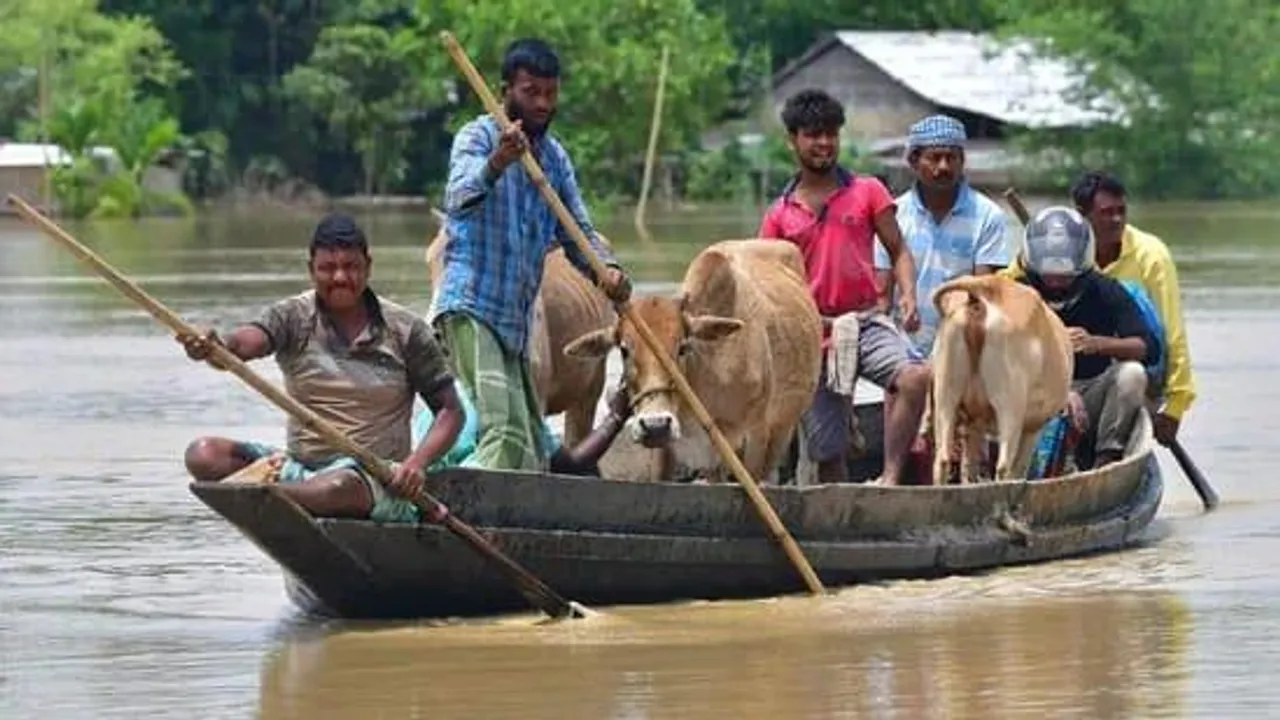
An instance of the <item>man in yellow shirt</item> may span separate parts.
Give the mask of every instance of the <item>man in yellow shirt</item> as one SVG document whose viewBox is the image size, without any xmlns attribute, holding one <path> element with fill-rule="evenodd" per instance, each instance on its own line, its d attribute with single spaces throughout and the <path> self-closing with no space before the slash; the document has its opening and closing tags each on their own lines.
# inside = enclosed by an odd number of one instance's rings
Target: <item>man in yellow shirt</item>
<svg viewBox="0 0 1280 720">
<path fill-rule="evenodd" d="M 1153 428 L 1157 441 L 1167 445 L 1176 438 L 1181 419 L 1196 397 L 1187 337 L 1182 316 L 1177 270 L 1167 246 L 1156 236 L 1142 231 L 1127 223 L 1127 191 L 1118 178 L 1103 172 L 1087 172 L 1070 189 L 1075 206 L 1089 220 L 1094 232 L 1096 245 L 1096 264 L 1103 274 L 1118 280 L 1135 282 L 1142 287 L 1155 306 L 1163 326 L 1167 347 L 1167 373 L 1162 405 L 1155 414 Z M 1015 279 L 1025 275 L 1021 256 L 999 273 Z"/>
</svg>

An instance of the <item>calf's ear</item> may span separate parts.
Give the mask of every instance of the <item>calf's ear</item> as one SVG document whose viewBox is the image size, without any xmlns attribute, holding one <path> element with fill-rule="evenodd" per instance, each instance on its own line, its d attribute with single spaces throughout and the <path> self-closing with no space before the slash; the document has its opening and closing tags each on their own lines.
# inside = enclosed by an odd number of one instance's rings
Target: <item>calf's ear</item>
<svg viewBox="0 0 1280 720">
<path fill-rule="evenodd" d="M 740 319 L 709 315 L 699 315 L 687 318 L 689 336 L 694 339 L 709 342 L 713 342 L 721 340 L 737 332 L 743 328 L 744 324 Z"/>
<path fill-rule="evenodd" d="M 563 348 L 564 354 L 569 357 L 582 359 L 605 356 L 615 344 L 614 329 L 610 328 L 605 328 L 589 332 L 575 339 Z"/>
</svg>

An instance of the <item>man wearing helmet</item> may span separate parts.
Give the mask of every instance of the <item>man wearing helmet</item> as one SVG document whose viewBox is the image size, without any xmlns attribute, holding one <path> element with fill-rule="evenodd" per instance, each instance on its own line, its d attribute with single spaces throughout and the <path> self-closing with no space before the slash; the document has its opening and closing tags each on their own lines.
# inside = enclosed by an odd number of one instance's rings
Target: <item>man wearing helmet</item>
<svg viewBox="0 0 1280 720">
<path fill-rule="evenodd" d="M 1119 282 L 1100 273 L 1096 268 L 1094 236 L 1089 222 L 1072 208 L 1057 206 L 1044 209 L 1027 224 L 1019 259 L 1025 274 L 1020 281 L 1034 288 L 1067 326 L 1074 352 L 1073 403 L 1082 404 L 1089 422 L 1076 456 L 1080 467 L 1097 467 L 1120 459 L 1139 413 L 1143 410 L 1147 380 L 1143 364 L 1153 362 L 1158 348 L 1148 333 L 1136 304 Z"/>
<path fill-rule="evenodd" d="M 1097 244 L 1097 263 L 1099 272 L 1122 282 L 1138 285 L 1154 306 L 1164 338 L 1164 360 L 1163 382 L 1148 388 L 1148 395 L 1161 399 L 1153 409 L 1153 432 L 1157 440 L 1166 445 L 1176 439 L 1181 420 L 1197 397 L 1187 335 L 1182 314 L 1177 267 L 1168 248 L 1161 239 L 1128 223 L 1127 214 L 1127 190 L 1119 178 L 1104 172 L 1092 171 L 1083 174 L 1071 187 L 1075 208 L 1089 219 L 1095 233 Z M 1014 280 L 1021 277 L 1022 269 L 1016 261 L 1000 273 Z"/>
</svg>

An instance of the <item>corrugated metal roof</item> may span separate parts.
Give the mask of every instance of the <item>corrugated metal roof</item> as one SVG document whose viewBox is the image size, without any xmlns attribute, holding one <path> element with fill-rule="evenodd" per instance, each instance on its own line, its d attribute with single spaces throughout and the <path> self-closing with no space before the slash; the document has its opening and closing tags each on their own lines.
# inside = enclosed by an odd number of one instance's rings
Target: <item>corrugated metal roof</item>
<svg viewBox="0 0 1280 720">
<path fill-rule="evenodd" d="M 52 144 L 6 142 L 0 141 L 0 168 L 19 168 L 42 167 L 70 164 L 71 157 L 59 146 Z M 114 151 L 106 147 L 93 147 L 90 154 L 100 158 L 109 159 L 114 157 Z"/>
<path fill-rule="evenodd" d="M 29 143 L 5 143 L 0 145 L 0 167 L 7 168 L 41 167 L 51 165 L 60 165 L 70 162 L 69 156 L 59 146 Z"/>
<path fill-rule="evenodd" d="M 1120 112 L 1101 106 L 1089 108 L 1070 99 L 1068 94 L 1077 88 L 1081 78 L 1066 61 L 1037 55 L 1028 41 L 998 43 L 993 37 L 961 31 L 918 32 L 873 31 L 842 31 L 834 34 L 838 41 L 876 65 L 885 73 L 934 104 L 980 114 L 1006 122 L 1032 128 L 1045 128 L 1089 125 L 1102 120 L 1120 118 Z"/>
</svg>

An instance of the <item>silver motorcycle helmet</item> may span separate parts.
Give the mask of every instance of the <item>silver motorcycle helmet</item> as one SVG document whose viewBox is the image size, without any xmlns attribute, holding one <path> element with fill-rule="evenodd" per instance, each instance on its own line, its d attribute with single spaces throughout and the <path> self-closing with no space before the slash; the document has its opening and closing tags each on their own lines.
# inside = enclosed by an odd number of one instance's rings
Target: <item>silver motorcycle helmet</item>
<svg viewBox="0 0 1280 720">
<path fill-rule="evenodd" d="M 1022 260 L 1027 271 L 1040 276 L 1078 276 L 1095 267 L 1095 239 L 1089 222 L 1076 210 L 1066 206 L 1051 206 L 1040 211 L 1028 223 L 1024 231 L 1021 252 Z"/>
</svg>

